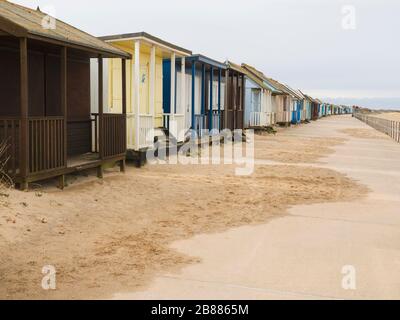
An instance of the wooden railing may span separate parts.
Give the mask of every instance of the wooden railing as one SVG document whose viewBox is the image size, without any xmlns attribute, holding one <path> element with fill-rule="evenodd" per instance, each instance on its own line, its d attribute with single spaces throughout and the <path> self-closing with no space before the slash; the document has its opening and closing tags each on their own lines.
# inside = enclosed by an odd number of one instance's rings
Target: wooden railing
<svg viewBox="0 0 400 320">
<path fill-rule="evenodd" d="M 0 161 L 4 165 L 3 172 L 11 176 L 14 176 L 18 174 L 19 170 L 19 161 L 20 139 L 19 141 L 20 133 L 20 119 L 14 118 L 0 118 L 0 142 L 4 143 L 4 149 L 3 154 L 0 155 Z"/>
<path fill-rule="evenodd" d="M 164 113 L 163 116 L 163 126 L 176 138 L 178 142 L 180 142 L 184 141 L 185 135 L 188 129 L 187 127 L 186 129 L 185 119 L 185 115 L 183 114 L 175 114 L 173 115 L 168 113 Z"/>
<path fill-rule="evenodd" d="M 100 153 L 100 155 L 103 159 L 110 158 L 116 156 L 125 154 L 126 150 L 126 116 L 123 114 L 116 114 L 105 113 L 103 116 L 103 122 L 100 126 L 100 118 L 98 114 L 91 114 L 94 118 L 93 120 L 92 135 L 93 133 L 92 139 L 94 147 L 94 151 Z M 101 132 L 102 143 L 100 139 L 100 134 Z M 100 128 L 103 130 L 100 132 Z"/>
<path fill-rule="evenodd" d="M 376 116 L 371 116 L 367 114 L 363 114 L 356 112 L 358 113 L 354 113 L 354 117 L 359 120 L 365 123 L 371 127 L 387 135 L 393 139 L 397 142 L 400 142 L 400 122 L 398 121 L 391 120 L 380 118 Z"/>
<path fill-rule="evenodd" d="M 136 138 L 137 127 L 136 124 L 136 114 L 129 113 L 126 120 L 127 124 L 127 149 L 138 150 L 144 148 L 151 148 L 154 144 L 154 117 L 149 114 L 140 114 L 139 117 L 139 144 L 137 147 Z"/>
<path fill-rule="evenodd" d="M 250 127 L 257 127 L 266 126 L 269 121 L 267 121 L 267 113 L 265 112 L 251 112 L 250 115 L 250 124 L 249 122 Z"/>
<path fill-rule="evenodd" d="M 35 174 L 52 170 L 65 167 L 66 166 L 65 159 L 65 146 L 64 117 L 32 117 L 28 119 L 28 126 L 29 168 L 29 174 Z"/>
<path fill-rule="evenodd" d="M 220 118 L 221 118 L 218 110 L 213 110 L 212 113 L 212 127 L 210 127 L 209 115 L 207 114 L 206 118 L 207 120 L 207 128 L 210 130 L 220 130 L 220 123 L 221 125 Z M 209 110 L 208 112 L 210 112 Z M 221 112 L 222 114 L 222 111 Z"/>
<path fill-rule="evenodd" d="M 271 113 L 267 113 L 266 117 L 267 119 L 267 124 L 268 126 L 273 125 L 276 123 L 276 114 L 272 112 Z"/>
<path fill-rule="evenodd" d="M 206 115 L 202 115 L 198 114 L 194 116 L 196 117 L 195 118 L 194 129 L 196 131 L 199 138 L 202 137 L 203 134 L 206 129 Z"/>
<path fill-rule="evenodd" d="M 282 112 L 278 112 L 276 115 L 276 122 L 279 123 L 289 123 L 291 121 L 290 112 L 288 111 L 284 111 Z"/>
</svg>

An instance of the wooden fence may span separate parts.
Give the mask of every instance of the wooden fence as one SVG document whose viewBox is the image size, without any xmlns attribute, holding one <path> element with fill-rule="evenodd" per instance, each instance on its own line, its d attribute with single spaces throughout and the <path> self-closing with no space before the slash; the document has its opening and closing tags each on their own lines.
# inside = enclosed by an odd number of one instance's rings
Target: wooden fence
<svg viewBox="0 0 400 320">
<path fill-rule="evenodd" d="M 123 114 L 115 114 L 107 113 L 103 114 L 103 122 L 101 126 L 100 122 L 100 118 L 98 114 L 94 113 L 91 115 L 94 117 L 93 122 L 92 134 L 94 134 L 92 141 L 94 140 L 94 145 L 96 151 L 100 152 L 102 158 L 105 159 L 120 155 L 125 154 L 126 150 L 126 116 Z M 100 138 L 100 133 L 102 137 L 102 141 Z"/>
<path fill-rule="evenodd" d="M 400 122 L 381 118 L 360 113 L 356 113 L 355 112 L 354 117 L 370 126 L 375 129 L 387 135 L 393 139 L 398 142 L 400 142 Z"/>
</svg>

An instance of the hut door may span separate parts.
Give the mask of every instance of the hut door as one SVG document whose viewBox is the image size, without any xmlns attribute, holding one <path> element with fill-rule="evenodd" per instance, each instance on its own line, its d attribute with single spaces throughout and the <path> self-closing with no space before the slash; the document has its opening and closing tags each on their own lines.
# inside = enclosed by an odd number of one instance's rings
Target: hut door
<svg viewBox="0 0 400 320">
<path fill-rule="evenodd" d="M 256 89 L 252 89 L 252 110 L 255 112 L 261 112 L 261 103 L 260 90 Z"/>
</svg>

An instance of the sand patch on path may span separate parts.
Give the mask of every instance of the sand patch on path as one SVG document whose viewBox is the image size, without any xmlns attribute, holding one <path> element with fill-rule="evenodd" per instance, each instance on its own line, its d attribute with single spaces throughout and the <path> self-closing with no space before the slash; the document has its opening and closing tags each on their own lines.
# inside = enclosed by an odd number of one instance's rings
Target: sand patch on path
<svg viewBox="0 0 400 320">
<path fill-rule="evenodd" d="M 174 271 L 185 265 L 198 262 L 197 258 L 185 256 L 168 247 L 173 241 L 188 238 L 197 234 L 220 232 L 243 225 L 264 223 L 285 213 L 291 205 L 331 201 L 347 201 L 364 196 L 368 190 L 350 179 L 332 170 L 315 168 L 288 166 L 258 166 L 253 176 L 245 177 L 234 176 L 232 166 L 196 166 L 189 170 L 187 166 L 168 166 L 156 165 L 140 170 L 128 167 L 126 175 L 117 174 L 102 180 L 85 181 L 71 186 L 62 192 L 50 189 L 38 197 L 35 192 L 23 193 L 16 191 L 11 192 L 7 209 L 1 208 L 1 216 L 19 213 L 15 225 L 28 224 L 31 231 L 22 233 L 18 238 L 9 238 L 0 244 L 0 298 L 50 298 L 55 299 L 68 298 L 100 298 L 116 292 L 139 289 L 147 285 L 152 278 L 162 271 Z M 41 289 L 42 267 L 49 264 L 57 268 L 57 291 L 45 291 Z M 46 214 L 46 224 L 39 221 Z M 21 193 L 26 205 L 21 205 Z M 7 223 L 1 218 L 1 224 Z M 26 214 L 30 219 L 25 220 Z"/>
<path fill-rule="evenodd" d="M 323 156 L 329 155 L 334 152 L 334 147 L 344 143 L 347 139 L 339 138 L 328 138 L 330 139 L 323 138 L 298 136 L 280 135 L 271 135 L 267 136 L 256 136 L 256 142 L 259 146 L 255 151 L 255 159 L 264 159 L 286 163 L 316 163 Z"/>
<path fill-rule="evenodd" d="M 339 131 L 345 134 L 346 134 L 355 138 L 364 139 L 380 139 L 385 140 L 390 139 L 388 136 L 372 128 L 371 129 L 357 128 L 350 128 L 346 129 L 343 129 Z"/>
<path fill-rule="evenodd" d="M 92 173 L 87 177 L 69 177 L 70 186 L 61 192 L 48 184 L 39 190 L 27 192 L 9 190 L 0 207 L 0 298 L 50 299 L 95 298 L 111 297 L 113 293 L 143 289 L 158 274 L 178 270 L 187 264 L 199 262 L 197 258 L 183 255 L 170 248 L 171 242 L 189 238 L 198 234 L 221 232 L 240 226 L 265 223 L 274 218 L 283 216 L 290 206 L 335 201 L 350 201 L 364 196 L 369 190 L 334 170 L 292 165 L 298 163 L 314 163 L 323 156 L 334 152 L 334 146 L 344 143 L 346 139 L 293 136 L 284 134 L 289 130 L 279 130 L 278 135 L 256 136 L 254 158 L 279 161 L 282 165 L 257 165 L 253 176 L 239 177 L 234 174 L 236 166 L 228 165 L 149 165 L 141 169 L 128 166 L 126 174 L 107 171 L 104 180 L 98 180 Z M 57 291 L 44 291 L 41 287 L 43 265 L 54 265 L 57 271 Z"/>
</svg>

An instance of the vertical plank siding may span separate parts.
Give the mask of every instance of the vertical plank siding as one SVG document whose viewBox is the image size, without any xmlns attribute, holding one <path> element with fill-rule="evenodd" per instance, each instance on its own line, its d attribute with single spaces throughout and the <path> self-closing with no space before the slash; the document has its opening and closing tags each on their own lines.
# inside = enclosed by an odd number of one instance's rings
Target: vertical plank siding
<svg viewBox="0 0 400 320">
<path fill-rule="evenodd" d="M 35 174 L 62 168 L 66 167 L 65 142 L 65 126 L 64 117 L 40 117 L 36 118 L 29 118 L 28 123 L 29 123 L 28 127 L 29 165 L 29 174 Z"/>
<path fill-rule="evenodd" d="M 226 109 L 226 114 L 224 115 L 226 118 L 226 127 L 231 130 L 240 129 L 244 129 L 244 92 L 244 75 L 241 74 L 232 70 L 227 74 L 227 85 L 228 89 Z"/>
<path fill-rule="evenodd" d="M 100 118 L 98 114 L 93 114 L 94 119 L 92 123 L 93 123 L 92 133 L 94 136 L 94 150 L 96 153 L 98 149 L 100 130 L 102 130 L 101 136 L 103 137 L 102 149 L 102 153 L 104 158 L 111 158 L 115 156 L 124 155 L 126 151 L 126 115 L 122 114 L 103 114 L 103 122 L 101 127 L 99 124 Z"/>
</svg>

